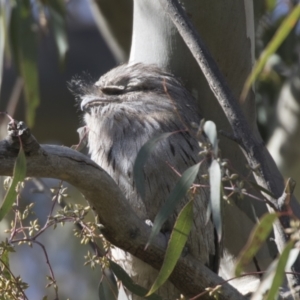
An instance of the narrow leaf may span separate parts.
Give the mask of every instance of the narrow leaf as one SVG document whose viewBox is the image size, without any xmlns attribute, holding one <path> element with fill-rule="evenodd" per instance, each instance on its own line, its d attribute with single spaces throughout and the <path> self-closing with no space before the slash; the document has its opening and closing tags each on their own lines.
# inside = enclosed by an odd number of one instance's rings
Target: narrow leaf
<svg viewBox="0 0 300 300">
<path fill-rule="evenodd" d="M 217 131 L 215 123 L 211 121 L 206 121 L 204 125 L 203 129 L 210 142 L 212 146 L 215 157 L 219 156 L 218 155 L 218 146 Z"/>
<path fill-rule="evenodd" d="M 51 0 L 46 2 L 45 2 L 51 9 L 55 11 L 60 15 L 63 17 L 67 16 L 66 15 L 66 5 L 64 1 L 65 0 Z"/>
<path fill-rule="evenodd" d="M 4 59 L 5 55 L 9 61 L 10 55 L 9 51 L 8 34 L 8 20 L 10 19 L 11 9 L 11 5 L 13 4 L 4 1 L 0 1 L 0 95 L 1 93 L 1 88 L 3 77 Z"/>
<path fill-rule="evenodd" d="M 32 127 L 34 123 L 36 109 L 39 104 L 39 90 L 38 79 L 37 56 L 37 47 L 35 38 L 35 34 L 33 30 L 33 19 L 31 13 L 31 6 L 29 0 L 16 0 L 17 3 L 13 9 L 11 20 L 11 41 L 14 58 L 24 82 L 24 88 L 27 105 L 26 106 L 26 119 L 29 127 Z"/>
<path fill-rule="evenodd" d="M 1 1 L 0 4 L 0 94 L 1 92 L 1 88 L 3 69 L 4 52 L 5 44 L 5 5 L 3 1 Z"/>
<path fill-rule="evenodd" d="M 199 163 L 189 168 L 184 172 L 165 202 L 155 218 L 149 240 L 146 246 L 147 247 L 158 233 L 161 230 L 162 226 L 169 217 L 174 211 L 177 205 L 180 201 L 186 194 L 195 180 L 200 168 L 200 163 Z"/>
<path fill-rule="evenodd" d="M 138 296 L 143 297 L 146 295 L 147 291 L 146 289 L 134 283 L 132 279 L 129 276 L 123 269 L 123 268 L 111 260 L 109 260 L 111 269 L 114 273 L 115 275 L 129 291 Z M 146 298 L 152 300 L 162 300 L 162 298 L 155 294 L 153 294 Z"/>
<path fill-rule="evenodd" d="M 278 292 L 278 290 L 281 285 L 285 271 L 290 271 L 291 267 L 297 258 L 299 253 L 299 249 L 293 249 L 294 241 L 289 241 L 285 247 L 280 257 L 273 261 L 264 274 L 260 284 L 255 292 L 251 298 L 251 300 L 261 300 L 265 296 L 267 297 L 263 299 L 271 300 L 275 299 Z M 269 291 L 266 295 L 266 293 L 269 289 Z"/>
<path fill-rule="evenodd" d="M 220 200 L 221 192 L 221 169 L 219 164 L 217 160 L 213 160 L 209 168 L 210 193 L 210 204 L 209 202 L 210 209 L 211 213 L 212 211 L 213 222 L 217 232 L 219 242 L 221 241 L 222 233 L 222 228 L 221 207 L 221 198 Z"/>
<path fill-rule="evenodd" d="M 112 272 L 108 270 L 104 270 L 101 278 L 98 290 L 99 299 L 104 300 L 109 300 L 118 299 L 118 293 L 117 284 L 114 276 Z"/>
<path fill-rule="evenodd" d="M 299 249 L 295 249 L 296 253 L 298 254 L 290 257 L 293 259 L 289 259 L 291 251 L 294 245 L 294 241 L 289 241 L 288 243 L 279 257 L 277 266 L 272 283 L 271 287 L 268 293 L 266 300 L 271 300 L 276 299 L 280 286 L 281 286 L 284 279 L 285 274 L 285 270 L 286 268 L 290 269 L 291 265 L 293 264 L 299 253 Z"/>
<path fill-rule="evenodd" d="M 52 22 L 54 35 L 56 44 L 58 49 L 60 63 L 61 67 L 64 64 L 66 53 L 68 49 L 68 43 L 66 27 L 66 18 L 65 5 L 63 0 L 52 0 L 47 3 L 50 7 L 49 11 L 51 15 Z"/>
<path fill-rule="evenodd" d="M 127 296 L 123 286 L 121 283 L 119 290 L 118 300 L 129 300 L 128 296 Z"/>
<path fill-rule="evenodd" d="M 235 273 L 238 277 L 242 272 L 244 268 L 252 259 L 255 255 L 263 243 L 268 237 L 272 229 L 273 224 L 278 217 L 278 213 L 273 213 L 269 214 L 266 214 L 261 218 L 260 222 L 256 225 L 252 231 L 247 243 L 240 255 L 236 266 Z"/>
<path fill-rule="evenodd" d="M 269 12 L 273 10 L 275 7 L 277 0 L 267 0 L 265 1 L 266 3 L 266 7 Z"/>
<path fill-rule="evenodd" d="M 297 4 L 293 10 L 284 20 L 276 32 L 274 36 L 260 56 L 251 73 L 247 79 L 242 92 L 241 97 L 242 101 L 246 99 L 248 92 L 251 86 L 263 69 L 268 59 L 279 47 L 294 27 L 296 24 L 300 16 L 300 4 Z"/>
<path fill-rule="evenodd" d="M 275 199 L 277 198 L 269 191 L 255 182 L 250 181 L 246 181 L 251 185 L 255 188 L 255 189 L 268 195 Z"/>
<path fill-rule="evenodd" d="M 0 208 L 0 221 L 3 219 L 10 210 L 15 200 L 17 195 L 16 188 L 18 182 L 23 181 L 26 175 L 26 160 L 24 152 L 22 147 L 21 145 L 20 150 L 18 156 L 16 160 L 13 173 L 13 177 L 11 185 L 4 199 Z"/>
<path fill-rule="evenodd" d="M 159 142 L 167 138 L 171 135 L 173 134 L 173 132 L 171 133 L 164 133 L 152 139 L 146 143 L 144 145 L 140 150 L 136 158 L 134 165 L 133 171 L 134 175 L 134 179 L 137 189 L 137 190 L 143 199 L 145 196 L 145 191 L 144 182 L 145 180 L 144 175 L 143 168 L 147 160 L 156 146 L 158 142 Z"/>
<path fill-rule="evenodd" d="M 7 268 L 10 268 L 9 256 L 10 252 L 6 250 L 5 249 L 1 255 L 1 260 L 5 265 L 3 269 L 2 268 L 2 273 L 4 277 L 5 278 L 9 280 L 11 279 L 11 274 Z M 1 266 L 1 262 L 0 264 Z"/>
<path fill-rule="evenodd" d="M 164 260 L 163 264 L 157 278 L 148 292 L 147 296 L 153 293 L 160 287 L 164 284 L 171 274 L 174 269 L 177 262 L 180 256 L 188 238 L 193 222 L 193 202 L 191 199 L 185 206 L 181 211 L 177 219 L 169 241 Z"/>
</svg>

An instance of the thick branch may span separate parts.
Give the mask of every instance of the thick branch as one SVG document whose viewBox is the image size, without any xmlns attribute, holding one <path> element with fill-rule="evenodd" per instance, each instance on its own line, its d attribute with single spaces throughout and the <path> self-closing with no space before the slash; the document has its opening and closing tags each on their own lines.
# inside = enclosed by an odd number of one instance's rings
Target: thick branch
<svg viewBox="0 0 300 300">
<path fill-rule="evenodd" d="M 104 225 L 103 234 L 111 243 L 141 259 L 158 270 L 162 263 L 166 247 L 165 235 L 160 234 L 146 250 L 144 250 L 151 229 L 133 211 L 116 184 L 105 171 L 87 157 L 69 148 L 47 145 L 40 146 L 27 129 L 23 130 L 22 126 L 16 130 L 11 125 L 9 138 L 0 142 L 0 175 L 11 176 L 18 151 L 20 134 L 27 161 L 27 176 L 56 178 L 68 182 L 77 188 L 85 197 L 99 216 L 100 221 Z M 181 292 L 189 296 L 194 296 L 204 291 L 206 287 L 213 287 L 222 284 L 223 280 L 188 254 L 187 256 L 179 260 L 175 269 L 170 279 Z M 219 299 L 246 299 L 228 284 L 224 284 Z M 200 299 L 210 299 L 207 294 Z"/>
<path fill-rule="evenodd" d="M 274 199 L 265 195 L 268 199 L 279 212 L 286 212 L 285 203 L 280 203 L 277 199 L 282 195 L 284 188 L 282 179 L 282 185 L 278 185 L 274 178 L 281 178 L 281 174 L 274 164 L 267 150 L 260 139 L 256 137 L 249 126 L 243 113 L 237 101 L 230 90 L 226 82 L 217 65 L 185 12 L 177 0 L 160 0 L 163 7 L 167 12 L 177 28 L 183 39 L 195 58 L 207 80 L 210 87 L 223 109 L 232 128 L 234 136 L 237 138 L 249 165 L 257 170 L 254 174 L 257 183 L 270 191 L 276 197 Z M 283 229 L 290 228 L 290 220 L 288 216 L 280 216 L 281 227 L 278 223 L 275 226 L 275 231 L 276 243 L 281 253 L 288 238 Z M 288 278 L 291 287 L 300 286 L 300 277 L 295 275 Z M 300 262 L 294 265 L 295 272 L 300 272 Z M 268 210 L 273 210 L 270 206 Z"/>
</svg>

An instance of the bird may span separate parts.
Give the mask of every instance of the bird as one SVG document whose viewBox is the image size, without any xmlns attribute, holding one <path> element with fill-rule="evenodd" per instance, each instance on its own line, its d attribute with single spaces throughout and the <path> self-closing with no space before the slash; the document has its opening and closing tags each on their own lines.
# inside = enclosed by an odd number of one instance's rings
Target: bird
<svg viewBox="0 0 300 300">
<path fill-rule="evenodd" d="M 197 108 L 196 102 L 192 95 L 174 75 L 161 69 L 155 65 L 140 63 L 128 63 L 116 67 L 102 76 L 95 83 L 79 78 L 74 79 L 72 86 L 77 86 L 73 90 L 79 100 L 80 106 L 84 114 L 84 120 L 88 133 L 88 147 L 91 158 L 111 176 L 118 185 L 134 212 L 143 220 L 153 222 L 157 214 L 184 171 L 199 162 L 199 153 L 202 149 L 196 136 L 193 124 L 199 124 L 202 118 Z M 220 253 L 215 229 L 212 220 L 207 218 L 206 214 L 209 203 L 209 188 L 199 188 L 194 196 L 193 205 L 193 224 L 186 245 L 186 250 L 195 258 L 217 273 L 218 269 Z M 159 272 L 126 251 L 112 247 L 112 257 L 120 264 L 136 283 L 146 288 L 150 288 Z M 144 177 L 145 193 L 143 197 L 137 188 L 134 178 L 133 169 L 136 157 L 143 145 L 152 139 L 166 132 L 173 132 L 168 138 L 159 141 L 144 166 Z M 181 293 L 171 282 L 167 282 L 156 292 L 164 299 L 178 299 Z M 180 203 L 165 223 L 162 230 L 166 233 L 171 232 L 179 212 L 190 199 L 188 194 Z M 196 180 L 197 184 L 203 182 L 201 174 L 207 174 L 207 163 L 203 163 Z M 131 299 L 142 299 L 137 296 L 130 295 Z"/>
</svg>

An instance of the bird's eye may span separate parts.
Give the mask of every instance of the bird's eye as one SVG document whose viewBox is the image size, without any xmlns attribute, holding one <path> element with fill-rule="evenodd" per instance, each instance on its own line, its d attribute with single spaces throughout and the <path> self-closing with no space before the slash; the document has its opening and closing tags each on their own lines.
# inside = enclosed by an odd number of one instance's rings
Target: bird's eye
<svg viewBox="0 0 300 300">
<path fill-rule="evenodd" d="M 125 89 L 125 87 L 123 86 L 104 86 L 106 87 L 102 87 L 101 90 L 104 94 L 111 95 L 119 95 L 123 93 L 124 93 Z"/>
</svg>

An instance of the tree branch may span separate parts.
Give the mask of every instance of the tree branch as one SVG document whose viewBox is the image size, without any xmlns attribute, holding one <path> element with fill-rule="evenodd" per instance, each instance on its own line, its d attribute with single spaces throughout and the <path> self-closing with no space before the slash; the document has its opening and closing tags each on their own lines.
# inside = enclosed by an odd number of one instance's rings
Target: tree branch
<svg viewBox="0 0 300 300">
<path fill-rule="evenodd" d="M 280 203 L 276 200 L 282 195 L 284 189 L 283 180 L 281 175 L 260 138 L 255 135 L 250 128 L 238 102 L 233 95 L 218 67 L 187 15 L 177 0 L 160 0 L 162 7 L 169 15 L 200 67 L 210 87 L 220 104 L 230 124 L 233 131 L 233 135 L 240 141 L 241 148 L 245 156 L 250 167 L 258 169 L 254 176 L 258 184 L 269 190 L 277 198 L 274 199 L 267 195 L 264 195 L 276 208 L 280 212 L 286 212 L 287 210 L 285 203 Z M 282 251 L 289 237 L 283 230 L 290 227 L 290 218 L 286 215 L 280 216 L 280 223 L 274 224 L 275 241 L 280 252 Z M 289 275 L 288 278 L 291 289 L 300 286 L 300 276 L 296 275 Z M 294 264 L 294 271 L 300 273 L 300 261 Z M 268 206 L 269 211 L 272 211 L 272 207 Z M 298 299 L 298 295 L 293 296 Z"/>
<path fill-rule="evenodd" d="M 25 127 L 23 121 L 15 125 L 9 124 L 9 136 L 4 140 L 0 142 L 0 175 L 12 176 L 14 164 L 19 150 L 21 140 L 26 155 L 27 169 L 27 176 L 56 178 L 68 182 L 77 188 L 83 194 L 97 214 L 104 227 L 102 232 L 109 242 L 137 257 L 158 270 L 161 266 L 167 245 L 164 234 L 159 234 L 148 248 L 144 250 L 150 234 L 151 228 L 134 213 L 117 185 L 109 175 L 94 162 L 84 155 L 69 148 L 49 145 L 39 145 L 36 140 L 30 133 L 29 129 Z M 208 287 L 214 287 L 223 283 L 223 280 L 191 256 L 187 256 L 180 258 L 170 278 L 173 284 L 183 293 L 188 296 L 194 296 L 202 292 Z M 222 287 L 219 299 L 237 299 L 246 299 L 236 291 L 233 287 L 226 283 Z M 211 299 L 207 294 L 200 299 Z"/>
</svg>

